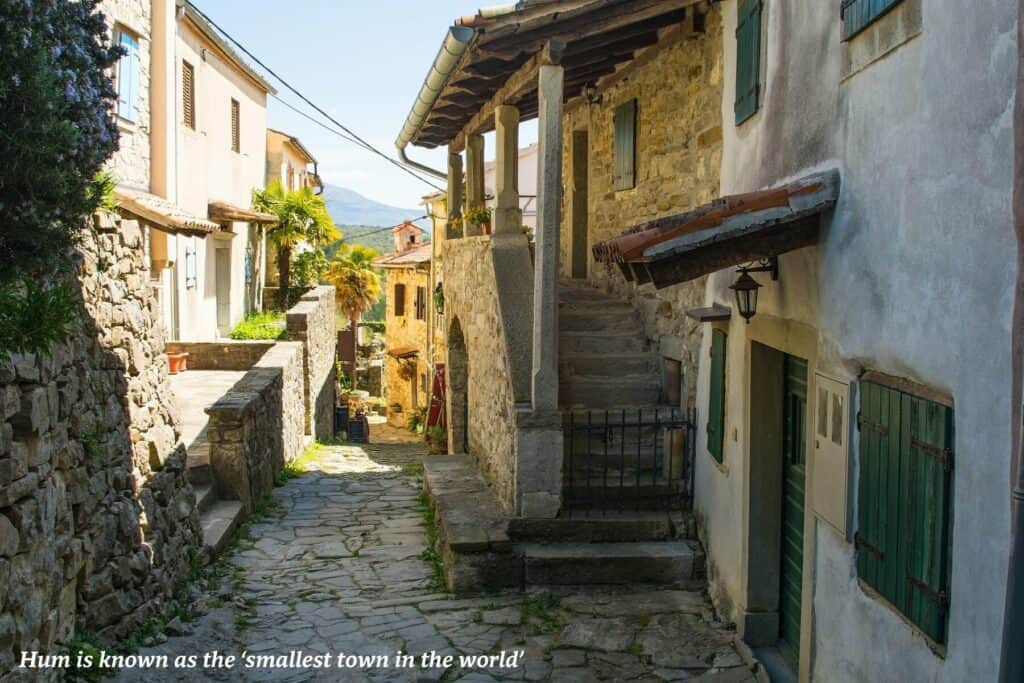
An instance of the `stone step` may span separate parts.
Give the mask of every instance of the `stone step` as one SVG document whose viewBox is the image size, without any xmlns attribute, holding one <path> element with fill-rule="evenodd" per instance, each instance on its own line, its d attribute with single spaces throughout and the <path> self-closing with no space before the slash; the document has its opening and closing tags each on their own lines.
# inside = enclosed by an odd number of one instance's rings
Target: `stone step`
<svg viewBox="0 0 1024 683">
<path fill-rule="evenodd" d="M 650 352 L 628 353 L 575 353 L 561 354 L 559 365 L 560 380 L 566 380 L 576 376 L 617 377 L 624 375 L 648 375 L 656 379 L 659 375 L 659 362 L 657 357 Z"/>
<path fill-rule="evenodd" d="M 591 311 L 570 310 L 562 311 L 559 317 L 559 332 L 632 332 L 642 337 L 644 336 L 642 322 L 635 311 L 629 311 L 617 312 L 600 309 Z"/>
<path fill-rule="evenodd" d="M 585 286 L 564 286 L 559 289 L 559 302 L 572 303 L 593 301 L 623 303 L 622 300 L 612 296 L 598 289 L 583 285 Z"/>
<path fill-rule="evenodd" d="M 704 555 L 698 543 L 691 541 L 670 541 L 664 542 L 588 543 L 523 544 L 516 549 L 523 559 L 526 585 L 613 585 L 646 583 L 680 587 L 689 590 L 697 590 L 703 587 L 705 578 Z"/>
<path fill-rule="evenodd" d="M 242 503 L 238 501 L 217 501 L 205 512 L 200 517 L 204 545 L 210 549 L 216 558 L 226 547 L 230 541 L 234 531 L 243 520 L 244 513 Z"/>
<path fill-rule="evenodd" d="M 193 464 L 189 463 L 187 467 L 186 475 L 188 480 L 193 486 L 211 484 L 212 482 L 212 469 L 209 463 Z"/>
<path fill-rule="evenodd" d="M 562 516 L 552 519 L 512 518 L 509 524 L 509 533 L 514 542 L 521 543 L 601 543 L 673 540 L 680 525 L 664 512 L 611 513 L 604 515 L 599 512 L 590 517 L 578 516 L 574 517 Z M 677 511 L 673 517 L 681 517 Z"/>
<path fill-rule="evenodd" d="M 575 377 L 566 382 L 560 382 L 559 391 L 560 404 L 564 407 L 605 408 L 612 408 L 630 406 L 654 406 L 660 403 L 661 391 L 660 383 L 647 376 L 623 376 L 614 378 L 606 377 Z"/>
<path fill-rule="evenodd" d="M 635 480 L 624 479 L 623 486 L 619 487 L 619 479 L 609 476 L 607 486 L 595 477 L 589 488 L 582 479 L 576 479 L 570 484 L 567 479 L 563 487 L 563 510 L 605 512 L 638 511 L 667 511 L 671 509 L 678 509 L 683 501 L 682 482 L 670 486 L 659 478 L 658 483 L 651 483 L 651 478 L 642 479 L 638 486 Z"/>
<path fill-rule="evenodd" d="M 592 315 L 596 313 L 609 313 L 621 315 L 633 315 L 637 312 L 631 305 L 623 301 L 609 298 L 602 299 L 592 298 L 593 299 L 570 300 L 560 300 L 559 309 L 560 317 L 567 315 Z"/>
<path fill-rule="evenodd" d="M 218 500 L 212 484 L 193 484 L 193 487 L 196 499 L 197 509 L 201 514 L 206 511 Z"/>
<path fill-rule="evenodd" d="M 559 336 L 559 351 L 562 356 L 580 353 L 600 353 L 604 354 L 635 353 L 647 351 L 650 347 L 648 340 L 634 329 L 630 331 L 610 332 L 582 331 L 569 331 L 561 330 Z"/>
</svg>

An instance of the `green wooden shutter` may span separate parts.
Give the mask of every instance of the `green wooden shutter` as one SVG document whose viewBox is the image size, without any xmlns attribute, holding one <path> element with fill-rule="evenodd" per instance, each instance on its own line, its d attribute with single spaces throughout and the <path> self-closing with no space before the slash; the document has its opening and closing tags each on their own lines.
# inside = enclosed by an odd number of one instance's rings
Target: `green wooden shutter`
<svg viewBox="0 0 1024 683">
<path fill-rule="evenodd" d="M 848 40 L 872 23 L 898 4 L 902 0 L 845 0 L 841 5 L 841 14 L 843 25 L 843 40 Z"/>
<path fill-rule="evenodd" d="M 901 607 L 906 615 L 937 643 L 944 643 L 948 605 L 947 586 L 951 488 L 953 415 L 950 408 L 908 395 L 909 413 L 904 448 L 907 455 L 908 490 L 907 503 L 907 555 L 905 568 L 906 597 Z"/>
<path fill-rule="evenodd" d="M 763 0 L 741 0 L 738 9 L 738 23 L 736 31 L 737 46 L 736 53 L 736 80 L 735 119 L 736 125 L 743 123 L 758 111 L 760 99 L 760 70 L 762 15 Z"/>
<path fill-rule="evenodd" d="M 861 410 L 858 420 L 860 435 L 859 451 L 858 530 L 855 539 L 857 550 L 858 576 L 890 600 L 901 577 L 897 575 L 898 560 L 893 554 L 898 546 L 899 516 L 898 507 L 899 495 L 893 495 L 899 487 L 900 459 L 899 451 L 900 399 L 899 393 L 876 384 L 864 383 L 862 387 Z"/>
<path fill-rule="evenodd" d="M 726 346 L 727 336 L 723 331 L 716 329 L 712 331 L 711 350 L 711 373 L 710 382 L 707 433 L 708 451 L 719 463 L 723 462 L 725 399 L 726 367 Z"/>
<path fill-rule="evenodd" d="M 615 109 L 614 116 L 614 191 L 635 188 L 636 140 L 637 102 L 635 99 L 624 103 Z"/>
</svg>

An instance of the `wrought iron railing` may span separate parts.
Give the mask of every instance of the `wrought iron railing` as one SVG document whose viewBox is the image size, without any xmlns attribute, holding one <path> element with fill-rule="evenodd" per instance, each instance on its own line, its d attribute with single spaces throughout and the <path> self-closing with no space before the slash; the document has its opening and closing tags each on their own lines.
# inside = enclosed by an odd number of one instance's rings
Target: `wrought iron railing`
<svg viewBox="0 0 1024 683">
<path fill-rule="evenodd" d="M 564 412 L 563 421 L 565 448 L 563 478 L 563 511 L 570 515 L 645 510 L 689 510 L 692 504 L 696 417 L 694 408 L 655 408 Z"/>
</svg>

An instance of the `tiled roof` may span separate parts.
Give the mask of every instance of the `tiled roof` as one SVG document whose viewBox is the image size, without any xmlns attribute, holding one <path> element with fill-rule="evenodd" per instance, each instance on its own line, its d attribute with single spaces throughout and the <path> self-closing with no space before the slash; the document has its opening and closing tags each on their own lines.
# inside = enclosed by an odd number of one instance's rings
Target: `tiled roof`
<svg viewBox="0 0 1024 683">
<path fill-rule="evenodd" d="M 374 265 L 383 268 L 403 268 L 412 267 L 430 262 L 432 258 L 432 244 L 428 243 L 415 248 L 400 252 L 395 252 L 381 256 L 374 260 Z"/>
<path fill-rule="evenodd" d="M 146 192 L 118 186 L 114 191 L 114 196 L 120 210 L 167 232 L 204 237 L 221 229 L 217 223 L 191 214 L 167 199 Z"/>
</svg>

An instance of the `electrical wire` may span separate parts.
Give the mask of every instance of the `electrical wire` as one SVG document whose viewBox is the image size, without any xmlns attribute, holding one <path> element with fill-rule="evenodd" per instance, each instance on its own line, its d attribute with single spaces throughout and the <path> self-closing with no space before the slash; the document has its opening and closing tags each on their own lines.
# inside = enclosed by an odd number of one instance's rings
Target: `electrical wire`
<svg viewBox="0 0 1024 683">
<path fill-rule="evenodd" d="M 401 170 L 442 192 L 444 190 L 436 185 L 415 174 L 411 169 L 378 149 L 328 114 L 265 64 L 229 33 L 214 21 L 191 1 L 187 1 L 188 6 L 235 45 L 246 55 L 284 86 L 316 111 L 351 137 L 350 141 L 368 151 L 384 159 Z"/>
<path fill-rule="evenodd" d="M 430 215 L 424 215 L 396 225 L 377 229 L 355 235 L 347 235 L 342 237 L 341 242 L 345 242 L 353 239 L 357 239 L 371 235 L 387 231 L 391 231 L 395 228 L 403 226 L 406 222 L 413 223 L 420 220 L 430 218 Z"/>
</svg>

